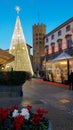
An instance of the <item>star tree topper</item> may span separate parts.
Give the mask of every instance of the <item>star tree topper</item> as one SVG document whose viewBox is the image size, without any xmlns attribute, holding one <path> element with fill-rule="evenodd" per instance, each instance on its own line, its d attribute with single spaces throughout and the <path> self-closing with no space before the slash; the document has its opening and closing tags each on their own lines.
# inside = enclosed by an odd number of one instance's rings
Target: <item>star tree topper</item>
<svg viewBox="0 0 73 130">
<path fill-rule="evenodd" d="M 19 6 L 16 6 L 15 9 L 17 12 L 18 15 L 20 11 L 21 10 Z"/>
</svg>

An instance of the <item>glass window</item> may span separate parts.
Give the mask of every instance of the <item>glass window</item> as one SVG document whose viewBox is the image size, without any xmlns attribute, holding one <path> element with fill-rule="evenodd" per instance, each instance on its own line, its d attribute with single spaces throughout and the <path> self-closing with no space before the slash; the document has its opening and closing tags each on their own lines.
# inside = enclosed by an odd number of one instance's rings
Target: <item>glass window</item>
<svg viewBox="0 0 73 130">
<path fill-rule="evenodd" d="M 39 40 L 42 40 L 42 38 L 39 38 Z"/>
<path fill-rule="evenodd" d="M 54 33 L 51 37 L 52 41 L 54 38 Z"/>
<path fill-rule="evenodd" d="M 72 44 L 72 40 L 70 39 L 71 40 L 67 40 L 67 48 L 70 48 Z"/>
<path fill-rule="evenodd" d="M 37 36 L 38 36 L 37 32 L 36 35 Z"/>
<path fill-rule="evenodd" d="M 43 43 L 41 42 L 40 40 L 39 44 Z"/>
<path fill-rule="evenodd" d="M 62 49 L 62 43 L 59 43 L 58 46 L 60 52 Z"/>
<path fill-rule="evenodd" d="M 58 44 L 58 50 L 61 51 L 62 49 L 62 39 L 59 39 L 57 40 Z"/>
<path fill-rule="evenodd" d="M 35 39 L 38 40 L 38 38 Z"/>
<path fill-rule="evenodd" d="M 46 38 L 46 44 L 48 42 L 48 38 Z"/>
<path fill-rule="evenodd" d="M 66 32 L 69 31 L 70 31 L 70 26 L 69 24 L 66 28 Z"/>
<path fill-rule="evenodd" d="M 58 36 L 62 35 L 61 34 L 61 30 L 59 31 L 58 32 Z"/>
<path fill-rule="evenodd" d="M 39 33 L 40 36 L 43 34 Z"/>
<path fill-rule="evenodd" d="M 55 42 L 52 42 L 51 45 L 51 49 L 53 54 L 55 51 Z"/>
<path fill-rule="evenodd" d="M 55 46 L 52 46 L 52 53 L 56 52 L 55 51 Z"/>
</svg>

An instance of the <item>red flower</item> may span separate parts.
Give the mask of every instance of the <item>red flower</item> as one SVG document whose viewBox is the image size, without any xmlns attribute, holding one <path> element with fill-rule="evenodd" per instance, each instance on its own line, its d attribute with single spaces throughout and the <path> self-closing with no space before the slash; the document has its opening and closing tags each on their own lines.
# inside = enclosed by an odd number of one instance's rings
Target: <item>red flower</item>
<svg viewBox="0 0 73 130">
<path fill-rule="evenodd" d="M 35 115 L 34 113 L 34 118 L 33 116 L 32 121 L 37 125 L 39 125 L 40 121 L 42 121 L 44 116 L 44 114 L 48 113 L 48 111 L 44 109 L 37 109 Z"/>
<path fill-rule="evenodd" d="M 2 118 L 3 109 L 4 108 L 0 107 L 0 118 Z"/>
<path fill-rule="evenodd" d="M 30 120 L 33 122 L 37 125 L 39 125 L 40 122 L 43 118 L 44 117 L 39 114 L 35 113 L 33 118 Z"/>
<path fill-rule="evenodd" d="M 12 107 L 11 109 L 12 113 L 15 109 L 18 110 L 18 105 L 17 107 L 16 105 Z"/>
<path fill-rule="evenodd" d="M 31 105 L 27 105 L 26 107 L 29 111 L 33 108 L 32 107 Z"/>
<path fill-rule="evenodd" d="M 1 116 L 1 117 L 3 121 L 6 120 L 7 117 L 9 113 L 10 109 L 11 108 L 7 108 L 3 109 Z"/>
<path fill-rule="evenodd" d="M 2 106 L 1 108 L 0 106 L 0 112 L 4 111 L 3 110 Z"/>
<path fill-rule="evenodd" d="M 22 126 L 24 122 L 24 116 L 21 115 L 17 116 L 14 120 L 13 125 L 15 129 L 16 130 L 20 130 L 20 129 Z"/>
<path fill-rule="evenodd" d="M 2 114 L 2 119 L 3 121 L 6 120 L 7 116 L 8 116 L 8 112 L 6 112 Z"/>
<path fill-rule="evenodd" d="M 36 113 L 29 112 L 30 113 L 30 117 L 28 121 L 29 124 L 29 120 L 31 120 L 33 126 L 33 123 L 36 125 L 36 128 L 38 126 L 39 129 L 39 126 L 40 126 L 40 122 L 43 122 L 44 114 L 48 113 L 48 111 L 44 109 L 38 109 L 36 110 Z M 13 111 L 16 109 L 18 110 L 18 106 L 14 106 L 12 108 L 2 108 L 2 107 L 0 107 L 0 117 L 2 121 L 5 121 L 8 116 L 8 114 L 11 117 Z M 12 118 L 14 121 L 13 121 L 13 127 L 14 127 L 14 130 L 19 130 L 22 129 L 22 126 L 23 124 L 25 125 L 24 122 L 25 122 L 24 116 L 22 115 L 16 116 L 15 118 Z M 27 105 L 26 108 L 28 109 L 28 111 L 30 111 L 32 109 L 32 106 L 31 105 Z M 31 115 L 31 114 L 33 114 Z M 11 118 L 10 119 L 11 120 Z M 30 118 L 32 118 L 30 119 Z M 33 116 L 33 117 L 32 116 Z M 3 125 L 3 124 L 2 125 Z M 28 124 L 27 124 L 28 125 Z"/>
<path fill-rule="evenodd" d="M 44 114 L 48 113 L 48 111 L 44 109 L 38 109 L 35 111 L 39 114 Z"/>
</svg>

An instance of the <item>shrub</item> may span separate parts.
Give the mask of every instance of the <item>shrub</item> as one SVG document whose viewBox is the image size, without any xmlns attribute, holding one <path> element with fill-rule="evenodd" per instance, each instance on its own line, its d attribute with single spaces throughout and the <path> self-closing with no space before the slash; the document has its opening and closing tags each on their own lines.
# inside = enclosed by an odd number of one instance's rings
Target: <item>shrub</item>
<svg viewBox="0 0 73 130">
<path fill-rule="evenodd" d="M 22 85 L 26 80 L 31 79 L 31 74 L 27 72 L 23 71 L 7 71 L 9 72 L 5 71 L 0 71 L 0 85 Z"/>
</svg>

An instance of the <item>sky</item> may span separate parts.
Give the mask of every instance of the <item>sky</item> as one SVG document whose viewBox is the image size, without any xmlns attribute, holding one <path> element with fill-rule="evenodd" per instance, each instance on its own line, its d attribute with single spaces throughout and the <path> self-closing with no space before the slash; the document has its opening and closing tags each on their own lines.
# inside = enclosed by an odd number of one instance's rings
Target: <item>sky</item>
<svg viewBox="0 0 73 130">
<path fill-rule="evenodd" d="M 17 6 L 20 6 L 21 10 L 19 14 L 21 22 L 21 23 L 23 30 L 26 41 L 29 45 L 33 46 L 32 35 L 32 26 L 35 24 L 41 23 L 46 25 L 46 34 L 48 33 L 66 21 L 72 17 L 73 17 L 73 0 L 0 0 L 0 48 L 4 50 L 10 48 L 11 40 L 13 33 L 16 20 L 17 14 L 15 10 L 16 5 Z"/>
</svg>

